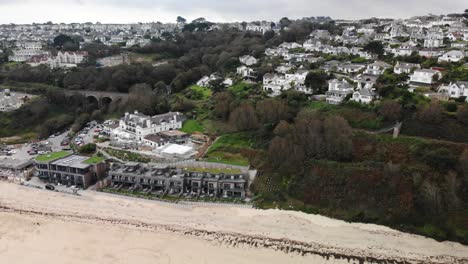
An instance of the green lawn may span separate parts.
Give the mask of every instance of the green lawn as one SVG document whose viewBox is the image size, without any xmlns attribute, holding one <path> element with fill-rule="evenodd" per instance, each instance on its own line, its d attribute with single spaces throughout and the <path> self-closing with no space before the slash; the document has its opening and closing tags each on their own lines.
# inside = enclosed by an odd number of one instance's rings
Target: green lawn
<svg viewBox="0 0 468 264">
<path fill-rule="evenodd" d="M 233 133 L 235 134 L 230 134 L 224 135 L 218 138 L 218 140 L 210 147 L 209 152 L 211 151 L 215 151 L 222 148 L 232 147 L 237 148 L 248 148 L 251 146 L 251 142 L 250 135 L 246 133 Z"/>
<path fill-rule="evenodd" d="M 202 87 L 197 85 L 193 85 L 188 88 L 191 90 L 196 94 L 192 96 L 194 101 L 195 100 L 205 100 L 209 99 L 212 95 L 212 93 L 211 89 L 204 87 Z"/>
<path fill-rule="evenodd" d="M 58 151 L 60 152 L 55 152 L 42 155 L 38 156 L 36 159 L 37 161 L 42 162 L 47 162 L 62 158 L 70 155 L 71 153 L 67 151 Z"/>
<path fill-rule="evenodd" d="M 107 158 L 96 156 L 94 156 L 84 161 L 84 163 L 93 165 L 98 164 L 104 161 Z"/>
<path fill-rule="evenodd" d="M 181 130 L 182 131 L 186 133 L 191 134 L 195 132 L 199 132 L 203 133 L 204 131 L 204 129 L 203 124 L 202 124 L 196 120 L 189 120 L 185 121 Z"/>
<path fill-rule="evenodd" d="M 222 163 L 234 165 L 247 166 L 249 165 L 249 159 L 242 154 L 242 150 L 250 149 L 251 145 L 251 141 L 250 134 L 246 133 L 235 133 L 221 136 L 209 149 L 206 156 L 205 160 L 211 162 Z"/>
<path fill-rule="evenodd" d="M 208 162 L 220 163 L 225 164 L 235 165 L 242 166 L 248 166 L 249 162 L 248 158 L 245 157 L 238 153 L 234 153 L 218 151 L 213 151 L 215 152 L 210 152 L 204 160 Z"/>
<path fill-rule="evenodd" d="M 244 98 L 249 94 L 251 89 L 253 88 L 252 85 L 242 82 L 240 82 L 228 88 L 228 90 L 232 92 L 235 96 L 240 98 Z"/>
</svg>

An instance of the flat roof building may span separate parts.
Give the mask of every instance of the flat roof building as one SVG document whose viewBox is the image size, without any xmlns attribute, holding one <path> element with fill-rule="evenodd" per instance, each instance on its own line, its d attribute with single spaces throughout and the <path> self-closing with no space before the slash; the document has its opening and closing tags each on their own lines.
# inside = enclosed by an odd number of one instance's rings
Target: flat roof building
<svg viewBox="0 0 468 264">
<path fill-rule="evenodd" d="M 104 158 L 94 157 L 88 157 L 74 154 L 64 151 L 58 152 L 42 155 L 37 157 L 34 163 L 36 167 L 38 177 L 42 179 L 47 180 L 51 183 L 67 185 L 68 186 L 74 186 L 85 189 L 98 179 L 104 176 L 106 168 L 106 164 L 104 162 Z"/>
<path fill-rule="evenodd" d="M 189 169 L 179 169 L 168 167 L 158 167 L 145 164 L 133 163 L 128 163 L 124 165 L 120 164 L 114 164 L 110 167 L 109 176 L 112 186 L 119 188 L 123 187 L 142 190 L 161 194 L 178 195 L 188 194 L 193 195 L 204 195 L 213 197 L 234 198 L 244 199 L 247 193 L 249 176 L 248 173 L 219 173 L 199 172 Z"/>
</svg>

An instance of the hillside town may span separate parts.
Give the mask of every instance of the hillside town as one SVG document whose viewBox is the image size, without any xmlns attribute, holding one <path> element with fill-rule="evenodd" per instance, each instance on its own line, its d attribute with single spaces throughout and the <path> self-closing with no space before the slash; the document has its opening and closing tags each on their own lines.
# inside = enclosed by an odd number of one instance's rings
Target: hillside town
<svg viewBox="0 0 468 264">
<path fill-rule="evenodd" d="M 468 245 L 468 197 L 468 13 L 467 9 L 461 13 L 394 18 L 343 19 L 321 16 L 291 19 L 284 17 L 277 21 L 212 22 L 202 17 L 191 21 L 179 16 L 173 23 L 151 22 L 122 24 L 90 23 L 58 23 L 0 24 L 0 181 L 14 183 L 29 190 L 39 189 L 98 202 L 123 199 L 119 206 L 131 208 L 136 204 L 153 204 L 181 209 L 187 219 L 194 208 L 227 207 L 221 214 L 229 216 L 235 208 L 279 209 L 328 216 L 351 222 L 380 224 L 405 232 Z M 462 264 L 466 259 L 461 252 L 455 260 Z M 222 217 L 210 212 L 207 218 Z M 403 258 L 397 263 L 414 263 Z"/>
</svg>

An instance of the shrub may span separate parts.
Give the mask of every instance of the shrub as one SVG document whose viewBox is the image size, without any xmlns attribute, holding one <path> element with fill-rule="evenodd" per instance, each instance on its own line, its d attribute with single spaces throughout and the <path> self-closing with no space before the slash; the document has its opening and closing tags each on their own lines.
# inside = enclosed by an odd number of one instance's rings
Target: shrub
<svg viewBox="0 0 468 264">
<path fill-rule="evenodd" d="M 79 153 L 84 154 L 91 154 L 95 152 L 96 150 L 96 144 L 92 143 L 84 145 L 81 148 L 80 146 Z"/>
<path fill-rule="evenodd" d="M 445 104 L 445 107 L 448 112 L 456 112 L 458 108 L 457 104 L 453 102 L 449 102 Z"/>
</svg>

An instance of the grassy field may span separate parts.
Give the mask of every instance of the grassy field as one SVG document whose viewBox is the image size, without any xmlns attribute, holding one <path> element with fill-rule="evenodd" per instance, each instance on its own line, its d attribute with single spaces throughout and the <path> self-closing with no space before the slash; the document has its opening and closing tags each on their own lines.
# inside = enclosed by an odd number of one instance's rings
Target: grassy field
<svg viewBox="0 0 468 264">
<path fill-rule="evenodd" d="M 242 153 L 245 150 L 249 150 L 251 146 L 251 141 L 250 134 L 246 133 L 237 133 L 221 136 L 209 149 L 205 160 L 210 162 L 223 163 L 227 164 L 245 166 L 249 165 L 249 161 L 247 157 Z"/>
<path fill-rule="evenodd" d="M 248 96 L 252 88 L 253 88 L 252 85 L 242 82 L 239 83 L 234 85 L 228 88 L 228 90 L 232 92 L 237 98 L 244 98 Z"/>
<path fill-rule="evenodd" d="M 147 163 L 151 161 L 151 159 L 140 154 L 128 151 L 112 149 L 113 148 L 105 148 L 104 151 L 108 153 L 110 155 L 122 160 L 126 161 Z"/>
<path fill-rule="evenodd" d="M 194 93 L 194 94 L 192 99 L 197 100 L 205 100 L 209 99 L 212 95 L 212 93 L 211 89 L 204 87 L 202 87 L 197 85 L 193 85 L 188 88 Z"/>
<path fill-rule="evenodd" d="M 195 132 L 199 132 L 203 133 L 204 131 L 204 129 L 203 124 L 196 120 L 188 120 L 186 121 L 185 121 L 181 130 L 182 131 L 186 133 L 191 134 Z"/>
</svg>

